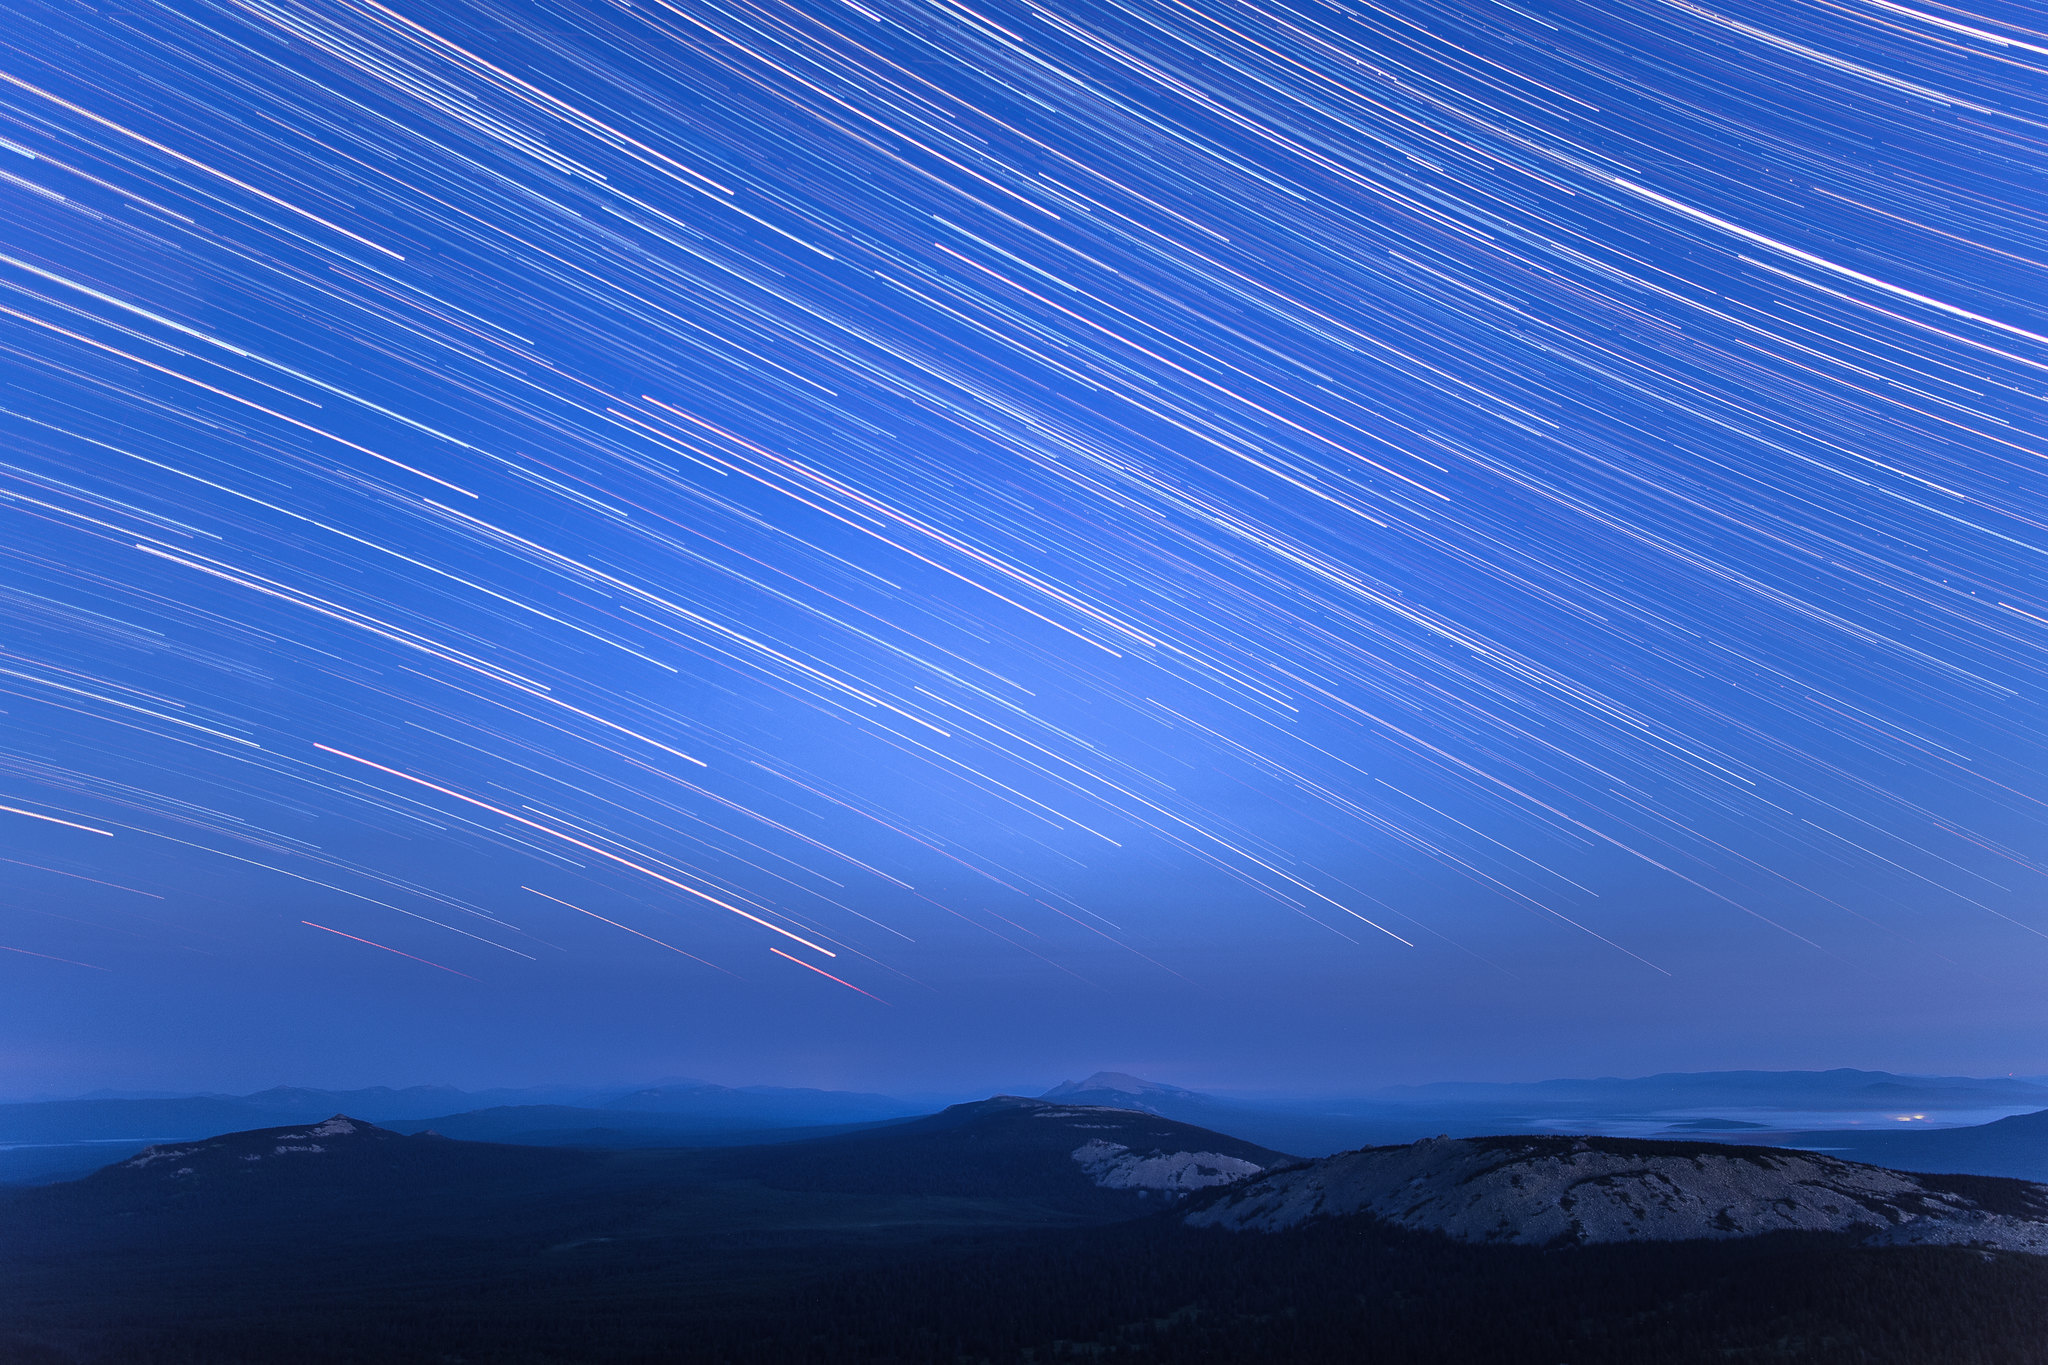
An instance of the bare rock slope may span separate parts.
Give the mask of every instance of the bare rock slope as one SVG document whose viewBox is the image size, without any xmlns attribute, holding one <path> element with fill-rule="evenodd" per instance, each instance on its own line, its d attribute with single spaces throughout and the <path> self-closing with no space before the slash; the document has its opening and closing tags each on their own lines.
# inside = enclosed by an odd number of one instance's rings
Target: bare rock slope
<svg viewBox="0 0 2048 1365">
<path fill-rule="evenodd" d="M 1273 1232 L 1317 1218 L 1364 1213 L 1407 1228 L 1434 1230 L 1462 1240 L 1539 1244 L 1734 1238 L 1784 1230 L 1863 1231 L 1876 1243 L 1967 1245 L 2048 1255 L 2048 1186 L 1998 1178 L 1915 1175 L 1801 1151 L 1715 1144 L 1556 1137 L 1431 1139 L 1404 1146 L 1369 1148 L 1268 1172 L 1210 1197 L 1185 1216 L 1190 1225 Z"/>
<path fill-rule="evenodd" d="M 1070 1155 L 1098 1186 L 1106 1188 L 1148 1190 L 1174 1194 L 1226 1185 L 1261 1172 L 1262 1166 L 1238 1157 L 1210 1151 L 1186 1151 L 1137 1153 L 1122 1144 L 1091 1138 Z"/>
</svg>

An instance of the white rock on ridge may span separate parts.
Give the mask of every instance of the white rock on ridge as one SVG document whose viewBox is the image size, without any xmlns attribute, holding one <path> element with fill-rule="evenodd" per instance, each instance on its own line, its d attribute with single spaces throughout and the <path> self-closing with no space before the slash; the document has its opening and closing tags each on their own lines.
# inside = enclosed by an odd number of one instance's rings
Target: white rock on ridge
<svg viewBox="0 0 2048 1365">
<path fill-rule="evenodd" d="M 305 1136 L 310 1138 L 352 1135 L 357 1132 L 357 1124 L 342 1115 L 336 1115 L 309 1130 Z"/>
<path fill-rule="evenodd" d="M 149 1147 L 120 1165 L 126 1169 L 145 1169 L 166 1161 L 180 1161 L 196 1157 L 211 1160 L 226 1160 L 231 1154 L 244 1163 L 260 1162 L 265 1156 L 278 1157 L 300 1154 L 323 1154 L 331 1150 L 327 1143 L 314 1140 L 352 1137 L 364 1132 L 379 1133 L 374 1127 L 337 1115 L 302 1131 L 256 1130 L 185 1143 Z M 252 1142 L 267 1148 L 263 1151 L 236 1151 Z M 193 1174 L 192 1168 L 182 1168 L 176 1174 Z"/>
<path fill-rule="evenodd" d="M 1094 1139 L 1076 1149 L 1071 1155 L 1098 1186 L 1116 1189 L 1132 1189 L 1178 1193 L 1226 1185 L 1260 1173 L 1264 1168 L 1249 1161 L 1212 1152 L 1157 1153 L 1141 1157 L 1123 1145 Z"/>
<path fill-rule="evenodd" d="M 1321 1217 L 1366 1213 L 1406 1228 L 1435 1230 L 1463 1240 L 1533 1244 L 1720 1239 L 1784 1230 L 1866 1231 L 1875 1243 L 1968 1245 L 2048 1255 L 2048 1187 L 2015 1180 L 1920 1176 L 1794 1150 L 1594 1139 L 1504 1137 L 1427 1140 L 1407 1146 L 1365 1149 L 1271 1172 L 1209 1201 L 1185 1217 L 1190 1225 L 1273 1232 Z"/>
<path fill-rule="evenodd" d="M 161 1161 L 182 1159 L 202 1150 L 199 1145 L 181 1146 L 167 1146 L 159 1145 L 148 1147 L 122 1164 L 127 1168 L 136 1169 L 145 1168 Z"/>
</svg>

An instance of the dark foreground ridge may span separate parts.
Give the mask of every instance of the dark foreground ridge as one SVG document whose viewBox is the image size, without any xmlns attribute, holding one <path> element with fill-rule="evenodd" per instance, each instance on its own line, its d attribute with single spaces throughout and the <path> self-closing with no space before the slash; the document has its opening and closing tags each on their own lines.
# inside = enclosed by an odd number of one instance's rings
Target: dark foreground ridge
<svg viewBox="0 0 2048 1365">
<path fill-rule="evenodd" d="M 399 1133 L 347 1117 L 156 1146 L 71 1184 L 16 1191 L 0 1201 L 0 1360 L 36 1365 L 254 1365 L 276 1361 L 472 1365 L 1043 1362 L 1434 1362 L 1438 1365 L 1696 1365 L 1793 1360 L 1862 1365 L 2037 1365 L 2048 1330 L 2048 1257 L 2011 1249 L 2013 1229 L 2048 1229 L 2048 1191 L 2013 1180 L 1932 1180 L 1776 1149 L 1592 1139 L 1504 1138 L 1378 1147 L 1309 1163 L 1151 1112 L 1000 1096 L 860 1132 L 754 1148 L 603 1150 L 515 1147 Z M 1895 1236 L 1871 1246 L 1873 1236 L 1918 1225 L 1958 1236 Z"/>
</svg>

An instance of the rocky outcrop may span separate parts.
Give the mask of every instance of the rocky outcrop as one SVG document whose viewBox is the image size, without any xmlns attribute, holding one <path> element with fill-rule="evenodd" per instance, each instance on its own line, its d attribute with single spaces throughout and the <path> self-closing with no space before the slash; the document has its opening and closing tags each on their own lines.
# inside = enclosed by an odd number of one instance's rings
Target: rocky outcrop
<svg viewBox="0 0 2048 1365">
<path fill-rule="evenodd" d="M 1191 1151 L 1136 1153 L 1123 1145 L 1095 1139 L 1079 1147 L 1070 1155 L 1099 1186 L 1116 1189 L 1137 1189 L 1178 1194 L 1231 1184 L 1258 1174 L 1265 1168 L 1252 1162 L 1216 1152 Z"/>
<path fill-rule="evenodd" d="M 1406 1146 L 1369 1148 L 1273 1171 L 1210 1198 L 1185 1216 L 1190 1225 L 1273 1232 L 1314 1219 L 1365 1214 L 1408 1228 L 1434 1230 L 1462 1240 L 1537 1244 L 1732 1238 L 1785 1230 L 1860 1231 L 1873 1243 L 1967 1245 L 2048 1255 L 2048 1187 L 1998 1178 L 1913 1175 L 1797 1150 L 1594 1138 L 1506 1137 L 1427 1140 Z"/>
</svg>

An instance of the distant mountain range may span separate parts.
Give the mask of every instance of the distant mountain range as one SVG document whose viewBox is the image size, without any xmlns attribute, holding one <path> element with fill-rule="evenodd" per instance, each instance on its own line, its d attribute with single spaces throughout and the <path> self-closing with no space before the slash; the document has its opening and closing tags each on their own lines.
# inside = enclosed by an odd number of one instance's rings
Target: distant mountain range
<svg viewBox="0 0 2048 1365">
<path fill-rule="evenodd" d="M 711 1127 L 736 1126 L 763 1128 L 802 1124 L 864 1122 L 919 1113 L 918 1107 L 883 1095 L 771 1087 L 732 1088 L 693 1081 L 656 1086 L 597 1091 L 552 1087 L 529 1090 L 466 1092 L 449 1087 L 375 1088 L 343 1091 L 280 1087 L 241 1096 L 212 1095 L 140 1098 L 85 1098 L 0 1105 L 0 1143 L 196 1136 L 223 1131 L 237 1120 L 253 1117 L 278 1123 L 306 1122 L 342 1110 L 378 1120 L 417 1120 L 496 1107 L 547 1107 L 666 1115 Z"/>
<path fill-rule="evenodd" d="M 1439 1110 L 1466 1108 L 1496 1109 L 1508 1107 L 1549 1114 L 1588 1111 L 1613 1114 L 1645 1114 L 1713 1107 L 1797 1110 L 1973 1109 L 2032 1105 L 2048 1109 L 2048 1087 L 2038 1080 L 1908 1076 L 1843 1068 L 1825 1071 L 1743 1071 L 1661 1074 L 1638 1078 L 1563 1079 L 1528 1083 L 1450 1082 L 1382 1089 L 1367 1097 L 1367 1103 Z"/>
<path fill-rule="evenodd" d="M 1979 1174 L 2048 1182 L 2048 1109 L 1967 1127 L 1895 1131 L 1862 1129 L 1809 1131 L 1770 1135 L 1772 1144 L 1814 1150 L 1852 1160 L 1922 1172 Z"/>
<path fill-rule="evenodd" d="M 0 1105 L 0 1146 L 160 1141 L 307 1122 L 341 1111 L 373 1120 L 464 1129 L 463 1137 L 526 1141 L 532 1136 L 632 1130 L 655 1142 L 744 1134 L 751 1138 L 767 1130 L 823 1125 L 850 1125 L 918 1114 L 919 1107 L 881 1095 L 772 1087 L 733 1088 L 697 1082 L 670 1082 L 655 1086 L 597 1091 L 558 1087 L 513 1091 L 464 1092 L 450 1087 L 377 1088 L 343 1091 L 280 1087 L 241 1096 L 214 1095 L 146 1098 L 86 1098 Z M 5 1161 L 0 1161 L 0 1181 L 9 1177 Z"/>
<path fill-rule="evenodd" d="M 1793 1125 L 1772 1115 L 1945 1114 L 2035 1108 L 2048 1111 L 2048 1087 L 2037 1078 L 1920 1077 L 1840 1068 L 1821 1072 L 1736 1072 L 1674 1073 L 1638 1078 L 1567 1079 L 1528 1083 L 1453 1083 L 1388 1088 L 1357 1098 L 1253 1101 L 1210 1095 L 1108 1071 L 1052 1088 L 1045 1097 L 1140 1109 L 1227 1131 L 1279 1148 L 1315 1155 L 1442 1134 L 1457 1136 L 1554 1131 L 1558 1124 L 1660 1129 L 1674 1135 L 1744 1135 L 1744 1140 L 1843 1149 L 1837 1154 L 1924 1170 L 1948 1169 L 2048 1179 L 2048 1151 L 2030 1139 L 2023 1117 L 2001 1120 L 2007 1127 L 1888 1132 L 1812 1127 L 1811 1117 Z"/>
<path fill-rule="evenodd" d="M 1313 1156 L 1434 1136 L 1577 1130 L 1729 1138 L 1805 1147 L 1907 1169 L 2048 1178 L 2048 1143 L 2027 1115 L 1965 1129 L 1879 1131 L 1825 1123 L 1825 1115 L 1997 1113 L 2032 1106 L 2048 1112 L 2048 1088 L 2037 1080 L 1907 1076 L 1847 1069 L 1823 1072 L 1721 1072 L 1500 1084 L 1457 1083 L 1393 1088 L 1355 1099 L 1254 1101 L 1210 1095 L 1121 1073 L 1105 1071 L 1051 1088 L 1044 1100 L 1140 1111 L 1234 1136 L 1264 1148 Z M 918 1116 L 921 1106 L 882 1095 L 779 1087 L 731 1087 L 669 1079 L 654 1085 L 600 1090 L 561 1087 L 473 1092 L 444 1087 L 339 1091 L 281 1087 L 244 1096 L 106 1097 L 0 1105 L 0 1182 L 32 1183 L 76 1177 L 148 1143 L 305 1123 L 342 1111 L 401 1132 L 433 1131 L 460 1140 L 584 1148 L 747 1146 L 825 1137 Z"/>
</svg>

